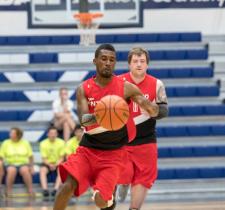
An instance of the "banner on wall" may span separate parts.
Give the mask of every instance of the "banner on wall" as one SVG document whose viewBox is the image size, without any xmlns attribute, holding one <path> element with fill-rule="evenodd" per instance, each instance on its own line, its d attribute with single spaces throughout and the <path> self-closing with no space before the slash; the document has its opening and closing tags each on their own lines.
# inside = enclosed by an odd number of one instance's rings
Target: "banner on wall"
<svg viewBox="0 0 225 210">
<path fill-rule="evenodd" d="M 136 27 L 141 27 L 143 24 L 143 13 L 144 9 L 168 9 L 173 8 L 180 9 L 178 8 L 187 9 L 187 8 L 194 9 L 217 8 L 225 9 L 225 0 L 89 0 L 89 8 L 91 12 L 100 12 L 104 14 L 103 18 L 100 19 L 102 29 L 103 28 Z M 27 11 L 28 17 L 28 28 L 74 28 L 78 22 L 72 16 L 79 11 L 79 0 L 0 0 L 0 11 Z"/>
</svg>

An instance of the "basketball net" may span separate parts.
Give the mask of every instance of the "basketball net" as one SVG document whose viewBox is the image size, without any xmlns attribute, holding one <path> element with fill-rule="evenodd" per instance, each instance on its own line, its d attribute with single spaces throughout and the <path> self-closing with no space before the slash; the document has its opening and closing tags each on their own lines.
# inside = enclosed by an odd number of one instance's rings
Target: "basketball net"
<svg viewBox="0 0 225 210">
<path fill-rule="evenodd" d="M 80 36 L 80 45 L 88 46 L 92 44 L 96 44 L 96 31 L 99 27 L 100 23 L 95 22 L 93 21 L 94 19 L 102 17 L 104 15 L 101 13 L 78 13 L 73 15 L 73 17 L 78 20 L 78 29 L 82 30 L 81 31 Z"/>
</svg>

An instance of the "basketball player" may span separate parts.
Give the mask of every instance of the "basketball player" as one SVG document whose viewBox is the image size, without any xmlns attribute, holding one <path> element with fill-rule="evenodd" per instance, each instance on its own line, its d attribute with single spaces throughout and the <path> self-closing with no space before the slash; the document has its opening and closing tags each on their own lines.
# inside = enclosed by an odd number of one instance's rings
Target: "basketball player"
<svg viewBox="0 0 225 210">
<path fill-rule="evenodd" d="M 63 183 L 62 187 L 58 191 L 54 205 L 54 210 L 65 210 L 67 203 L 72 195 L 78 196 L 82 194 L 91 186 L 94 190 L 93 199 L 98 207 L 102 209 L 113 209 L 115 205 L 113 202 L 113 194 L 115 187 L 119 180 L 120 174 L 123 168 L 127 152 L 122 147 L 128 143 L 128 129 L 135 131 L 135 126 L 133 127 L 125 126 L 119 130 L 115 131 L 108 131 L 97 125 L 94 110 L 96 102 L 106 95 L 117 95 L 127 100 L 131 99 L 146 111 L 152 117 L 158 116 L 158 105 L 147 100 L 136 86 L 113 75 L 116 62 L 116 53 L 114 47 L 109 44 L 104 44 L 99 46 L 95 52 L 95 57 L 93 62 L 96 67 L 96 76 L 83 82 L 76 92 L 77 100 L 77 108 L 80 121 L 83 126 L 85 126 L 86 131 L 82 138 L 80 145 L 75 154 L 70 155 L 67 161 L 59 166 L 60 173 Z"/>
<path fill-rule="evenodd" d="M 126 185 L 119 186 L 118 195 L 119 200 L 121 201 L 125 200 L 129 185 L 131 183 L 131 195 L 130 210 L 139 210 L 144 202 L 147 192 L 152 186 L 157 177 L 157 156 L 156 133 L 155 128 L 156 124 L 156 120 L 166 117 L 168 114 L 167 98 L 164 85 L 160 80 L 147 74 L 149 59 L 149 54 L 145 49 L 137 47 L 132 49 L 129 53 L 128 57 L 128 61 L 130 72 L 119 76 L 123 78 L 123 79 L 132 83 L 139 87 L 147 99 L 153 103 L 157 103 L 159 108 L 158 116 L 150 117 L 143 109 L 139 107 L 137 103 L 134 101 L 130 103 L 130 108 L 132 111 L 132 116 L 136 125 L 137 133 L 136 138 L 125 147 L 128 152 L 129 160 L 121 177 L 121 182 Z"/>
</svg>

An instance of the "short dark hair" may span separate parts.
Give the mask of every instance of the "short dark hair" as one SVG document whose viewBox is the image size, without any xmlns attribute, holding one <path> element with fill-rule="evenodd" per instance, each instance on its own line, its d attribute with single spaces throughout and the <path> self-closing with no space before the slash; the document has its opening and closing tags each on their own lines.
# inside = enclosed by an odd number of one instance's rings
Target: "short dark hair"
<svg viewBox="0 0 225 210">
<path fill-rule="evenodd" d="M 146 60 L 148 65 L 150 58 L 148 51 L 146 49 L 139 47 L 135 47 L 133 48 L 129 51 L 128 57 L 128 61 L 129 65 L 132 59 L 133 55 L 142 56 L 140 55 L 145 54 Z"/>
<path fill-rule="evenodd" d="M 22 137 L 23 135 L 23 133 L 22 129 L 21 129 L 17 127 L 14 127 L 10 129 L 12 130 L 10 131 L 14 130 L 15 131 L 18 138 L 19 141 Z"/>
<path fill-rule="evenodd" d="M 50 130 L 54 130 L 58 131 L 56 127 L 52 126 L 51 125 L 48 129 L 48 133 Z"/>
<path fill-rule="evenodd" d="M 96 59 L 99 55 L 101 50 L 108 50 L 114 52 L 116 52 L 114 47 L 110 44 L 102 44 L 96 49 L 95 53 L 95 57 Z"/>
</svg>

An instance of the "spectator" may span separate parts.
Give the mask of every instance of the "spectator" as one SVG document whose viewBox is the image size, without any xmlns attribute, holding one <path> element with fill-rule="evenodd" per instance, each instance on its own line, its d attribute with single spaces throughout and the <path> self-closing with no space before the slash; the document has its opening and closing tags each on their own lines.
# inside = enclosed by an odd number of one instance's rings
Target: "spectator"
<svg viewBox="0 0 225 210">
<path fill-rule="evenodd" d="M 57 134 L 57 130 L 55 127 L 51 127 L 48 131 L 48 138 L 44 140 L 40 143 L 40 151 L 42 159 L 42 164 L 40 170 L 40 178 L 41 186 L 43 190 L 43 196 L 47 198 L 50 194 L 48 189 L 47 178 L 47 174 L 51 172 L 56 172 L 57 174 L 56 180 L 55 182 L 54 189 L 51 193 L 52 196 L 56 196 L 55 195 L 61 183 L 61 180 L 58 171 L 58 165 L 64 161 L 65 151 L 65 142 L 61 139 L 57 137 L 58 133 Z"/>
<path fill-rule="evenodd" d="M 66 142 L 70 137 L 71 134 L 75 127 L 75 123 L 73 119 L 72 112 L 73 106 L 74 108 L 73 103 L 68 97 L 68 89 L 63 87 L 62 87 L 59 92 L 59 95 L 60 97 L 54 101 L 52 107 L 53 107 L 54 117 L 54 125 L 58 130 L 62 130 L 63 132 L 63 137 Z"/>
<path fill-rule="evenodd" d="M 1 158 L 6 166 L 6 196 L 9 196 L 12 192 L 12 187 L 18 172 L 21 175 L 26 186 L 29 194 L 30 196 L 34 196 L 32 184 L 32 174 L 34 173 L 33 162 L 33 154 L 31 146 L 29 142 L 23 139 L 22 140 L 23 132 L 21 129 L 17 128 L 11 128 L 10 135 L 10 139 L 6 139 L 2 144 L 0 152 Z"/>
<path fill-rule="evenodd" d="M 74 130 L 74 137 L 71 138 L 71 140 L 70 138 L 66 144 L 66 156 L 68 157 L 70 154 L 75 153 L 79 145 L 80 140 L 81 141 L 84 131 L 82 127 L 80 126 L 82 125 L 77 124 Z"/>
</svg>

